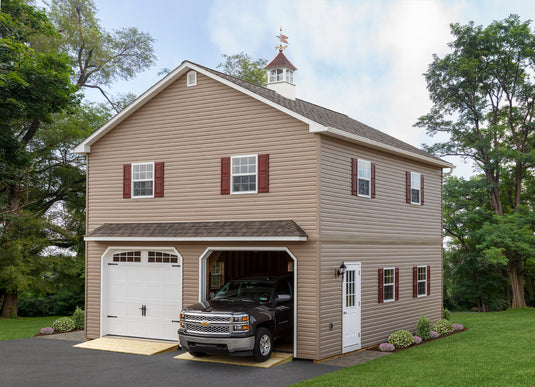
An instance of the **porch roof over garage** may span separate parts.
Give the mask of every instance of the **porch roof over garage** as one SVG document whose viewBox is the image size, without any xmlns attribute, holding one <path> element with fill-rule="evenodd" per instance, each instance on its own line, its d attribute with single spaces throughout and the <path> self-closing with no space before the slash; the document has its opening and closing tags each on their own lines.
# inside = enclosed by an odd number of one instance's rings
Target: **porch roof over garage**
<svg viewBox="0 0 535 387">
<path fill-rule="evenodd" d="M 307 241 L 307 234 L 292 220 L 271 220 L 267 221 L 230 221 L 196 222 L 148 223 L 106 223 L 85 235 L 85 241 Z"/>
</svg>

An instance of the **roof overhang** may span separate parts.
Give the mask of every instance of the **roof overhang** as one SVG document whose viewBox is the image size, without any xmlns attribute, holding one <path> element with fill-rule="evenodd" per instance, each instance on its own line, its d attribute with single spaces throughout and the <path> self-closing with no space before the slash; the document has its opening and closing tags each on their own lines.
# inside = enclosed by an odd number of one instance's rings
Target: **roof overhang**
<svg viewBox="0 0 535 387">
<path fill-rule="evenodd" d="M 307 234 L 292 220 L 277 220 L 273 221 L 232 221 L 198 222 L 148 223 L 107 223 L 90 232 L 84 237 L 84 241 L 105 242 L 221 242 L 227 241 L 232 242 L 262 242 L 281 241 L 292 242 L 297 241 L 302 242 L 307 241 Z"/>
<path fill-rule="evenodd" d="M 310 129 L 310 132 L 320 133 L 323 134 L 373 148 L 383 150 L 389 153 L 395 154 L 412 159 L 443 168 L 455 168 L 455 165 L 440 159 L 431 157 L 408 151 L 389 145 L 385 144 L 335 128 L 329 127 L 324 127 L 317 129 Z"/>
</svg>

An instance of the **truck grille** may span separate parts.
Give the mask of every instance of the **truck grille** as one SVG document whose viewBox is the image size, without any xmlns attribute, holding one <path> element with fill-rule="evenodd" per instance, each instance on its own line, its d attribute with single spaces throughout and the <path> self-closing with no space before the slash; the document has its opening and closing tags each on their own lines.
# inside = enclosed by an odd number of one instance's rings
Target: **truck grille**
<svg viewBox="0 0 535 387">
<path fill-rule="evenodd" d="M 225 323 L 229 324 L 230 322 L 231 316 L 217 316 L 203 315 L 199 315 L 187 314 L 186 317 L 187 321 L 196 322 L 220 323 Z"/>
<path fill-rule="evenodd" d="M 212 324 L 205 326 L 201 325 L 197 323 L 186 323 L 186 331 L 192 333 L 215 334 L 230 334 L 230 325 L 216 325 Z"/>
</svg>

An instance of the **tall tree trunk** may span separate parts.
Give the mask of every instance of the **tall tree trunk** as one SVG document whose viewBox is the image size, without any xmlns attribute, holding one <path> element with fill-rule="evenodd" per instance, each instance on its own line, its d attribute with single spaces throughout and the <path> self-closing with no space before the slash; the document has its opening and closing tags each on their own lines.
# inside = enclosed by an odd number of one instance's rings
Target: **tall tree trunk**
<svg viewBox="0 0 535 387">
<path fill-rule="evenodd" d="M 4 293 L 3 301 L 0 312 L 0 318 L 16 318 L 17 316 L 17 294 L 15 293 Z"/>
<path fill-rule="evenodd" d="M 527 307 L 524 295 L 524 283 L 521 265 L 521 261 L 510 261 L 507 267 L 508 269 L 508 273 L 511 284 L 513 298 L 511 308 L 518 308 Z"/>
</svg>

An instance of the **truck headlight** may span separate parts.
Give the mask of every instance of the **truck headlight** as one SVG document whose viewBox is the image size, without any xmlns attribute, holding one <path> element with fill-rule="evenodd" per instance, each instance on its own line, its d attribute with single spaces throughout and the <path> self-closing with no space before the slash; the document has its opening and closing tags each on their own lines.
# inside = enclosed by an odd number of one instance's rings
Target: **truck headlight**
<svg viewBox="0 0 535 387">
<path fill-rule="evenodd" d="M 238 324 L 234 324 L 233 327 L 233 331 L 236 332 L 248 332 L 249 330 L 249 326 L 248 324 L 244 325 Z"/>
<path fill-rule="evenodd" d="M 233 322 L 236 323 L 247 323 L 248 325 L 249 320 L 249 316 L 247 315 L 240 315 L 238 316 L 233 316 Z"/>
</svg>

